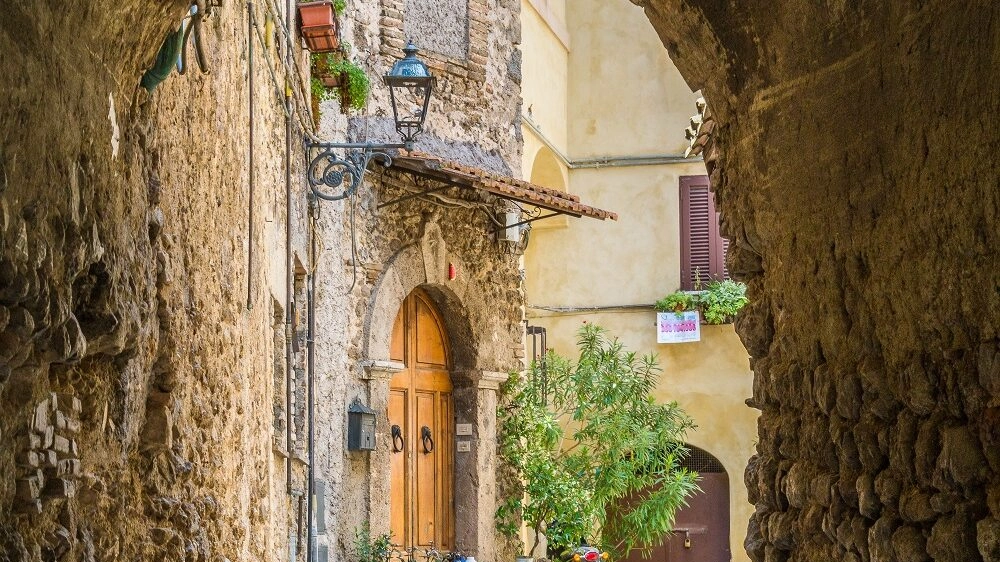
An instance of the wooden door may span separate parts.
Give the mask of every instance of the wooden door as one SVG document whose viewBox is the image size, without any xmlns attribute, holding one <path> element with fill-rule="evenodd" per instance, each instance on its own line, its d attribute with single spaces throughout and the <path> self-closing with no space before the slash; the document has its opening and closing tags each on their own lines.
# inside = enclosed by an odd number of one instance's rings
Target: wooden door
<svg viewBox="0 0 1000 562">
<path fill-rule="evenodd" d="M 662 544 L 653 549 L 647 558 L 640 549 L 633 550 L 622 562 L 728 562 L 732 559 L 729 545 L 730 531 L 729 479 L 722 464 L 713 455 L 689 444 L 690 454 L 682 463 L 683 467 L 698 472 L 700 476 L 699 485 L 703 491 L 687 498 L 687 505 L 676 512 L 673 532 L 666 536 Z"/>
<path fill-rule="evenodd" d="M 452 549 L 454 533 L 453 498 L 453 475 L 454 419 L 451 381 L 449 373 L 449 348 L 445 329 L 440 315 L 426 294 L 418 289 L 407 297 L 396 317 L 391 346 L 391 359 L 405 363 L 406 368 L 390 380 L 389 415 L 391 454 L 391 474 L 390 505 L 392 541 L 405 547 L 427 548 L 432 545 L 443 550 Z"/>
</svg>

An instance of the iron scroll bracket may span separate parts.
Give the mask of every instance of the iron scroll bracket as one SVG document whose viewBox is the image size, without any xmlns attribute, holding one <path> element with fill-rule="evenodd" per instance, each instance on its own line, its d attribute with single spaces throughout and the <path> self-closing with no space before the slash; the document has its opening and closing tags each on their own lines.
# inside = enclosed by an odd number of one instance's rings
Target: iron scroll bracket
<svg viewBox="0 0 1000 562">
<path fill-rule="evenodd" d="M 386 167 L 392 165 L 392 157 L 388 151 L 401 149 L 412 150 L 412 143 L 340 143 L 318 142 L 307 138 L 306 145 L 308 162 L 307 177 L 311 191 L 317 198 L 329 201 L 339 201 L 355 194 L 363 183 L 365 174 L 371 161 L 376 161 Z"/>
</svg>

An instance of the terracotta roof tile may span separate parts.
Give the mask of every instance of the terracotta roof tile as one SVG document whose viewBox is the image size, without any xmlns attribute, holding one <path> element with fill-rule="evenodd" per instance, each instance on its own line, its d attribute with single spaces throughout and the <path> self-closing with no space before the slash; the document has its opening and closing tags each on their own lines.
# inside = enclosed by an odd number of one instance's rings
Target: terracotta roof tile
<svg viewBox="0 0 1000 562">
<path fill-rule="evenodd" d="M 548 188 L 517 179 L 489 172 L 452 161 L 439 158 L 417 151 L 406 153 L 401 153 L 393 158 L 393 167 L 417 173 L 435 175 L 457 186 L 482 190 L 503 198 L 514 200 L 553 211 L 578 217 L 583 216 L 603 220 L 608 219 L 617 220 L 617 214 L 581 203 L 578 196 L 561 191 Z"/>
</svg>

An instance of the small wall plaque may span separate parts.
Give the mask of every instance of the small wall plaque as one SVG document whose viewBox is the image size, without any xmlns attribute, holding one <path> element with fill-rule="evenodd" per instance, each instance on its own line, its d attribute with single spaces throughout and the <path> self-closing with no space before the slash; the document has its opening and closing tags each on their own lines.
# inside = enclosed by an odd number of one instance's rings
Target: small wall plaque
<svg viewBox="0 0 1000 562">
<path fill-rule="evenodd" d="M 457 448 L 457 452 L 470 452 L 471 448 L 471 444 L 470 441 L 457 441 L 456 444 Z"/>
<path fill-rule="evenodd" d="M 460 423 L 456 425 L 456 435 L 463 436 L 470 436 L 473 434 L 472 425 L 471 423 Z"/>
</svg>

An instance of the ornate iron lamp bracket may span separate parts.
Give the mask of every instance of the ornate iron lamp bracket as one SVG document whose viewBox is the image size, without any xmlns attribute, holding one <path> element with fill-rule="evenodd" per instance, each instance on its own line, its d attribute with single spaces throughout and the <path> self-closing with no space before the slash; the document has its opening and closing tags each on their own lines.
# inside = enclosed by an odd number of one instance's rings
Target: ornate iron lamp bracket
<svg viewBox="0 0 1000 562">
<path fill-rule="evenodd" d="M 336 201 L 344 199 L 355 194 L 363 183 L 364 176 L 370 163 L 374 160 L 385 166 L 391 166 L 392 158 L 387 151 L 395 149 L 412 150 L 412 143 L 330 143 L 307 140 L 306 144 L 309 161 L 307 176 L 312 193 L 318 198 L 328 201 Z"/>
</svg>

